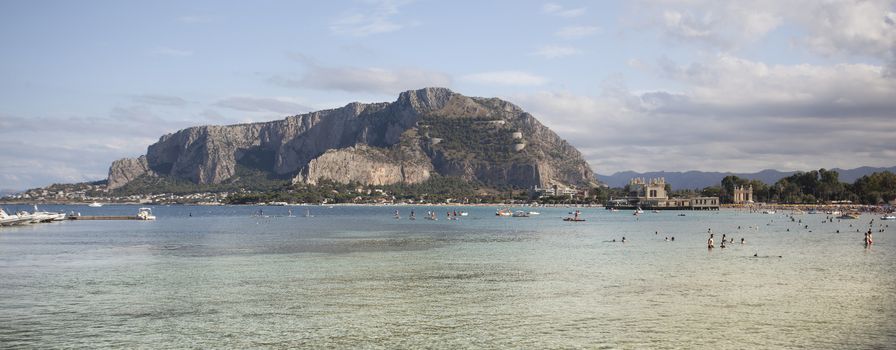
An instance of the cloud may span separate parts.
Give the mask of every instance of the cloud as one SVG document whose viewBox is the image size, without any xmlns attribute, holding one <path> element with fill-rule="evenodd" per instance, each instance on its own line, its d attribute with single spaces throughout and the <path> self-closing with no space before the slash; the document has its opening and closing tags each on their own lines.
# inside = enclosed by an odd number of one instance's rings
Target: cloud
<svg viewBox="0 0 896 350">
<path fill-rule="evenodd" d="M 547 82 L 547 78 L 529 73 L 518 71 L 495 71 L 491 72 L 485 72 L 466 75 L 461 77 L 460 80 L 473 83 L 488 85 L 523 86 L 537 86 L 545 84 Z"/>
<path fill-rule="evenodd" d="M 335 34 L 358 37 L 364 37 L 376 34 L 392 32 L 399 30 L 409 25 L 414 25 L 414 22 L 405 23 L 401 23 L 394 18 L 399 14 L 400 7 L 408 3 L 408 1 L 388 0 L 368 1 L 372 8 L 350 10 L 344 13 L 338 18 L 331 22 L 330 29 Z"/>
<path fill-rule="evenodd" d="M 586 10 L 584 7 L 571 9 L 567 9 L 561 5 L 554 3 L 545 3 L 542 8 L 543 12 L 552 15 L 569 18 L 572 18 L 580 16 L 584 14 Z"/>
<path fill-rule="evenodd" d="M 574 39 L 586 37 L 591 36 L 597 34 L 600 30 L 600 28 L 596 26 L 568 26 L 562 28 L 553 34 L 558 37 L 566 39 Z"/>
<path fill-rule="evenodd" d="M 625 170 L 713 170 L 754 171 L 767 168 L 788 170 L 824 167 L 891 166 L 896 152 L 892 146 L 892 136 L 896 130 L 891 113 L 896 109 L 896 81 L 882 77 L 880 66 L 857 64 L 813 65 L 771 65 L 728 55 L 720 55 L 707 61 L 685 65 L 663 62 L 658 69 L 685 88 L 677 91 L 660 90 L 635 92 L 616 81 L 610 81 L 598 95 L 589 95 L 549 91 L 511 96 L 511 100 L 533 114 L 581 150 L 593 167 L 602 174 Z"/>
<path fill-rule="evenodd" d="M 765 37 L 770 33 L 786 25 L 793 28 L 793 41 L 811 52 L 827 56 L 870 57 L 886 62 L 896 62 L 896 8 L 891 0 L 824 1 L 806 0 L 782 1 L 766 0 L 753 1 L 677 0 L 645 0 L 636 3 L 636 12 L 639 18 L 645 16 L 653 18 L 653 24 L 659 28 L 665 37 L 687 43 L 699 43 L 726 50 L 742 47 Z"/>
<path fill-rule="evenodd" d="M 398 92 L 430 86 L 440 86 L 447 87 L 451 86 L 452 80 L 450 76 L 441 72 L 412 68 L 400 68 L 396 69 L 349 67 L 329 67 L 320 65 L 314 62 L 306 56 L 293 54 L 292 57 L 305 63 L 307 71 L 300 77 L 294 77 L 282 75 L 273 76 L 270 81 L 281 86 L 330 90 L 338 90 L 352 92 L 368 92 L 392 95 Z"/>
<path fill-rule="evenodd" d="M 244 97 L 229 97 L 221 100 L 215 103 L 216 106 L 228 108 L 241 111 L 260 112 L 272 112 L 291 115 L 309 111 L 311 108 L 287 99 L 279 98 L 270 98 Z"/>
<path fill-rule="evenodd" d="M 154 55 L 166 56 L 175 57 L 187 57 L 193 55 L 193 51 L 172 48 L 163 46 L 159 46 L 154 48 L 150 50 L 150 53 Z"/>
<path fill-rule="evenodd" d="M 549 59 L 559 58 L 569 56 L 580 54 L 581 50 L 573 47 L 565 46 L 547 45 L 549 46 L 543 46 L 539 48 L 531 54 L 538 56 Z"/>
<path fill-rule="evenodd" d="M 181 97 L 165 95 L 149 94 L 144 94 L 142 95 L 136 95 L 131 98 L 136 102 L 154 105 L 165 106 L 182 107 L 191 103 Z"/>
</svg>

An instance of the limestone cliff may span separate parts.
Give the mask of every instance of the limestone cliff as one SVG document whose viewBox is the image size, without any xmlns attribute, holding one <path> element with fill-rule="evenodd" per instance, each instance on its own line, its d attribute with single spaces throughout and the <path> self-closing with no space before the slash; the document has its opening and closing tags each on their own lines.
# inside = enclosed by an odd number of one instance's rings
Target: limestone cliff
<svg viewBox="0 0 896 350">
<path fill-rule="evenodd" d="M 108 182 L 108 187 L 113 189 L 118 188 L 144 174 L 152 174 L 147 162 L 146 156 L 141 156 L 135 159 L 131 158 L 124 158 L 113 162 L 109 169 Z"/>
<path fill-rule="evenodd" d="M 109 171 L 109 187 L 115 189 L 144 174 L 170 176 L 204 184 L 219 183 L 234 177 L 240 167 L 256 169 L 281 177 L 312 184 L 325 179 L 346 183 L 357 182 L 366 184 L 417 183 L 424 181 L 434 173 L 446 176 L 457 176 L 493 185 L 511 185 L 519 187 L 556 183 L 574 185 L 593 185 L 593 173 L 578 151 L 517 106 L 499 99 L 467 97 L 443 88 L 427 88 L 402 93 L 395 102 L 370 104 L 352 103 L 340 108 L 309 113 L 269 122 L 223 126 L 203 126 L 188 128 L 165 136 L 149 147 L 145 157 L 115 161 Z"/>
</svg>

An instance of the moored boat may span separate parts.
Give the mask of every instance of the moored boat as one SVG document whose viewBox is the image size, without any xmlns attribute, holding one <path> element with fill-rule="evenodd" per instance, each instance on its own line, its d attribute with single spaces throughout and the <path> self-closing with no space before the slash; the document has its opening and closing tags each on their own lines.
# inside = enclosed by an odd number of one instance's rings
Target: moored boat
<svg viewBox="0 0 896 350">
<path fill-rule="evenodd" d="M 156 218 L 157 217 L 153 215 L 151 208 L 139 208 L 138 212 L 137 217 L 140 220 L 155 220 Z"/>
<path fill-rule="evenodd" d="M 513 215 L 513 212 L 508 208 L 503 208 L 496 211 L 496 216 L 499 216 L 508 217 Z"/>
<path fill-rule="evenodd" d="M 846 212 L 848 213 L 844 213 L 836 218 L 840 219 L 859 219 L 860 215 L 859 213 L 853 212 Z"/>
<path fill-rule="evenodd" d="M 896 220 L 896 215 L 890 214 L 888 215 L 883 216 L 879 219 L 884 220 Z"/>
<path fill-rule="evenodd" d="M 89 204 L 88 203 L 88 207 L 101 207 L 104 205 L 98 202 L 95 201 Z"/>
<path fill-rule="evenodd" d="M 531 215 L 527 212 L 523 211 L 517 211 L 512 214 L 512 217 L 528 217 Z"/>
<path fill-rule="evenodd" d="M 0 209 L 0 226 L 5 226 L 22 225 L 31 223 L 32 219 L 31 217 L 21 217 L 16 214 L 10 214 L 6 213 L 3 209 Z"/>
</svg>

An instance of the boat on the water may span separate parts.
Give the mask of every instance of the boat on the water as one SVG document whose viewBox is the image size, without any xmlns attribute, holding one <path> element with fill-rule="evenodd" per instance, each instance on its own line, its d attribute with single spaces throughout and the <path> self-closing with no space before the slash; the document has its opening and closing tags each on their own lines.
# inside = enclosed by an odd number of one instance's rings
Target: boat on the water
<svg viewBox="0 0 896 350">
<path fill-rule="evenodd" d="M 48 222 L 57 221 L 61 221 L 65 219 L 66 215 L 65 213 L 57 213 L 53 212 L 41 211 L 38 209 L 37 205 L 32 206 L 34 210 L 31 214 L 33 224 L 34 223 Z"/>
<path fill-rule="evenodd" d="M 89 204 L 88 203 L 88 207 L 102 207 L 103 205 L 104 204 L 95 201 Z"/>
<path fill-rule="evenodd" d="M 573 212 L 573 216 L 571 217 L 567 217 L 563 218 L 563 221 L 578 222 L 582 222 L 586 220 L 582 218 L 580 218 L 580 212 L 581 211 L 577 210 Z"/>
<path fill-rule="evenodd" d="M 836 218 L 840 219 L 859 219 L 860 215 L 859 213 L 853 212 L 846 212 L 848 213 L 844 213 Z"/>
<path fill-rule="evenodd" d="M 508 208 L 503 208 L 496 211 L 496 216 L 499 216 L 508 217 L 513 215 L 513 212 Z"/>
<path fill-rule="evenodd" d="M 761 213 L 766 214 L 776 214 L 776 210 L 767 209 L 769 210 L 765 210 Z"/>
<path fill-rule="evenodd" d="M 512 215 L 512 217 L 528 217 L 531 215 L 527 212 L 523 211 L 515 211 Z"/>
<path fill-rule="evenodd" d="M 30 217 L 21 217 L 17 214 L 10 214 L 6 213 L 3 209 L 0 209 L 0 226 L 8 226 L 30 224 L 33 219 Z"/>
<path fill-rule="evenodd" d="M 888 215 L 883 216 L 879 219 L 884 220 L 896 220 L 896 215 L 890 214 Z"/>
<path fill-rule="evenodd" d="M 157 217 L 153 215 L 151 208 L 139 208 L 137 215 L 137 219 L 142 220 L 155 220 L 156 218 Z"/>
</svg>

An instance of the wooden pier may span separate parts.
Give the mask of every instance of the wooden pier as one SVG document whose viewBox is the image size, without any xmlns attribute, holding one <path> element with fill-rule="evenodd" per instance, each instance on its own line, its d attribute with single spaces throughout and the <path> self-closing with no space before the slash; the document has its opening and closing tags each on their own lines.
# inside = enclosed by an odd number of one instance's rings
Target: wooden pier
<svg viewBox="0 0 896 350">
<path fill-rule="evenodd" d="M 72 220 L 143 220 L 136 216 L 68 216 L 67 219 Z"/>
</svg>

